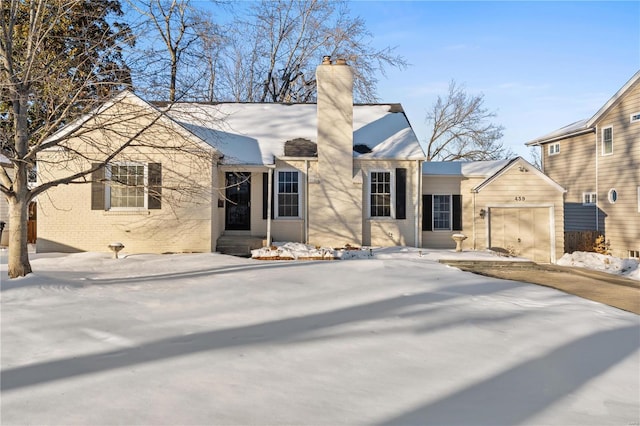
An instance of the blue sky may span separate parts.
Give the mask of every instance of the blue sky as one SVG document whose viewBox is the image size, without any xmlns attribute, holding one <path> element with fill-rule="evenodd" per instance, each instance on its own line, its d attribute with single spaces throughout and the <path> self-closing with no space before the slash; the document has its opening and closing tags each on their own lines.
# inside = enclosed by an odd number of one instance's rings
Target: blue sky
<svg viewBox="0 0 640 426">
<path fill-rule="evenodd" d="M 506 127 L 503 140 L 517 154 L 529 159 L 530 153 L 524 143 L 570 123 L 592 116 L 640 67 L 640 2 L 631 1 L 625 2 L 511 2 L 353 1 L 350 8 L 353 15 L 362 17 L 374 37 L 373 46 L 397 46 L 397 51 L 413 65 L 405 70 L 388 70 L 387 77 L 380 76 L 378 92 L 382 102 L 401 102 L 420 140 L 427 138 L 426 112 L 439 95 L 445 95 L 450 79 L 464 84 L 470 94 L 484 94 L 485 106 L 498 114 L 494 121 Z"/>
</svg>

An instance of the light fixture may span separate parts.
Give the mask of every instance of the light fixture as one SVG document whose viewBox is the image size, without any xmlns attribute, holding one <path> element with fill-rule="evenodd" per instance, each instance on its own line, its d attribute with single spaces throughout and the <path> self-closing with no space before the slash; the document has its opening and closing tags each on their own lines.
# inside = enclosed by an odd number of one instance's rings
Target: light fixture
<svg viewBox="0 0 640 426">
<path fill-rule="evenodd" d="M 486 214 L 486 210 L 484 209 L 480 209 L 479 214 L 480 218 L 483 219 L 485 218 Z"/>
</svg>

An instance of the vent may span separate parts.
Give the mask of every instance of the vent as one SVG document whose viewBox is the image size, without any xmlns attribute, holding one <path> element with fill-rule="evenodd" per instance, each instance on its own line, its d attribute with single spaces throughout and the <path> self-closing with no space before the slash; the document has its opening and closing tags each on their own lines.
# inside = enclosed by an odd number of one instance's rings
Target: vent
<svg viewBox="0 0 640 426">
<path fill-rule="evenodd" d="M 300 138 L 296 138 L 285 142 L 284 152 L 286 157 L 317 157 L 317 144 L 307 139 Z"/>
<path fill-rule="evenodd" d="M 353 150 L 356 152 L 360 154 L 365 154 L 370 153 L 373 151 L 367 145 L 363 144 L 355 144 Z"/>
</svg>

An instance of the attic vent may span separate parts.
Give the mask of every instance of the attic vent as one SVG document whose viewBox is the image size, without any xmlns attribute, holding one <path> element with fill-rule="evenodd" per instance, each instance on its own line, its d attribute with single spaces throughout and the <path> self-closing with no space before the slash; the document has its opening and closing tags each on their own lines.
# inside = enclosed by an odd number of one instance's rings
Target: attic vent
<svg viewBox="0 0 640 426">
<path fill-rule="evenodd" d="M 300 138 L 296 138 L 285 142 L 284 152 L 286 157 L 317 157 L 317 144 L 307 139 Z"/>
<path fill-rule="evenodd" d="M 370 153 L 373 151 L 367 145 L 363 144 L 355 144 L 353 150 L 356 152 L 362 154 Z"/>
</svg>

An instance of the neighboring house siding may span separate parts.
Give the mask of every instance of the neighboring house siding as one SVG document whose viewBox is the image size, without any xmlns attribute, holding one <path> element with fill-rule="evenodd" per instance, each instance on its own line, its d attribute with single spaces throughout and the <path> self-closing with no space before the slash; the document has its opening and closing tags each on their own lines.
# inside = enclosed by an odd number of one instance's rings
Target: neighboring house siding
<svg viewBox="0 0 640 426">
<path fill-rule="evenodd" d="M 552 155 L 549 154 L 549 143 L 541 147 L 543 154 L 543 171 L 567 190 L 565 201 L 573 203 L 582 203 L 582 197 L 584 192 L 596 192 L 595 158 L 596 146 L 596 137 L 594 132 L 554 142 L 560 144 L 560 152 Z"/>
<path fill-rule="evenodd" d="M 640 250 L 640 213 L 638 209 L 638 186 L 640 186 L 640 122 L 630 123 L 630 114 L 640 112 L 640 83 L 630 90 L 625 95 L 616 106 L 597 122 L 598 152 L 598 205 L 605 215 L 605 225 L 604 232 L 611 245 L 612 254 L 621 257 L 626 257 L 629 250 Z M 602 155 L 601 150 L 602 136 L 602 129 L 610 126 L 613 130 L 613 153 L 609 155 Z M 617 193 L 617 201 L 613 204 L 609 202 L 608 196 L 610 189 L 615 189 Z"/>
<path fill-rule="evenodd" d="M 581 203 L 570 203 L 568 202 L 564 204 L 565 231 L 591 231 L 597 229 L 604 229 L 604 212 L 594 205 L 584 205 Z"/>
</svg>

